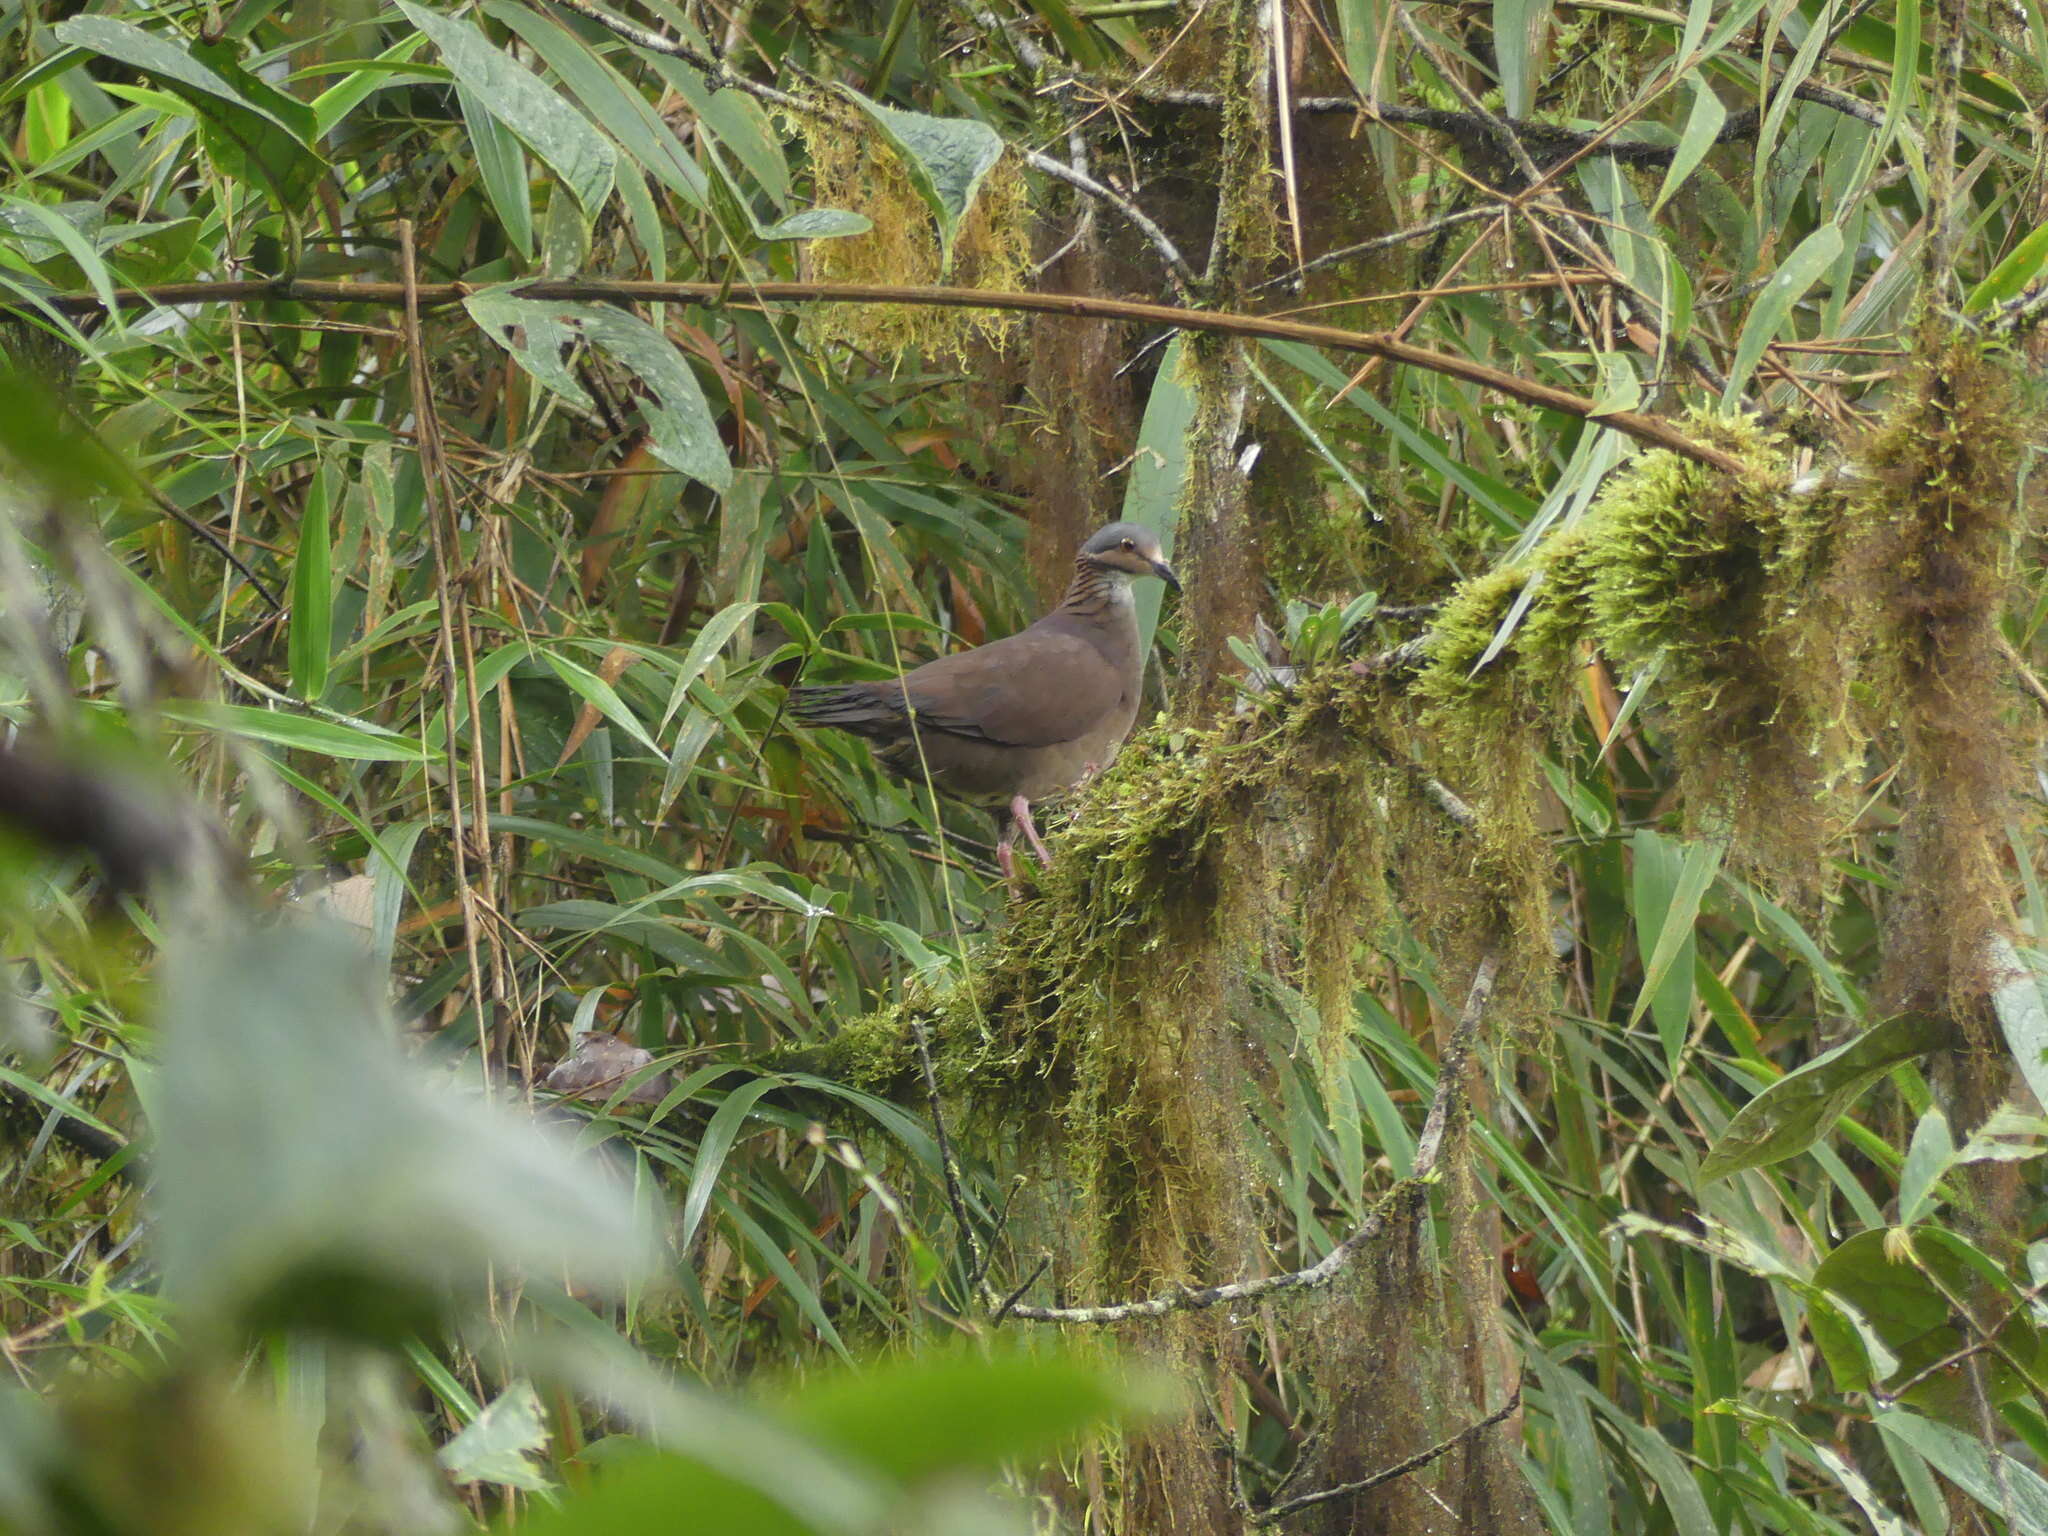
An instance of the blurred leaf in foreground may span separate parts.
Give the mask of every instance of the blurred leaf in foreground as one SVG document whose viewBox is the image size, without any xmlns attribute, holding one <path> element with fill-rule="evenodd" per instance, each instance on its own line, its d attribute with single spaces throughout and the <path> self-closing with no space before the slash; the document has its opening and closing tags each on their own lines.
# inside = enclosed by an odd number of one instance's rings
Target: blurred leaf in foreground
<svg viewBox="0 0 2048 1536">
<path fill-rule="evenodd" d="M 511 1114 L 432 1076 L 402 1055 L 360 948 L 328 930 L 281 927 L 225 938 L 186 939 L 168 958 L 158 1112 L 160 1245 L 168 1287 L 209 1323 L 296 1327 L 392 1339 L 426 1325 L 451 1305 L 479 1296 L 492 1265 L 614 1292 L 650 1270 L 654 1247 L 625 1192 L 599 1163 Z"/>
</svg>

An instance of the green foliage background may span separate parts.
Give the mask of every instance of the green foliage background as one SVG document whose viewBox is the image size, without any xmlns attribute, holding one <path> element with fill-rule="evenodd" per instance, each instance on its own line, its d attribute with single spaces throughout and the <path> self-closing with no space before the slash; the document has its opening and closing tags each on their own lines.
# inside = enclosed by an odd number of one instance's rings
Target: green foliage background
<svg viewBox="0 0 2048 1536">
<path fill-rule="evenodd" d="M 1183 1422 L 1239 1525 L 1354 1462 L 1363 1477 L 1503 1406 L 1515 1495 L 1461 1530 L 2048 1532 L 2041 834 L 2039 635 L 2048 607 L 2034 518 L 2048 25 L 2036 5 L 1790 0 L 1027 4 L 477 5 L 0 5 L 1 713 L 131 799 L 203 805 L 248 882 L 199 874 L 144 897 L 28 824 L 0 859 L 14 1008 L 0 1068 L 0 1326 L 16 1387 L 0 1398 L 0 1527 L 41 1531 L 1148 1529 L 1148 1424 Z M 1192 595 L 1159 621 L 1158 726 L 1084 802 L 1056 869 L 1005 896 L 983 818 L 879 777 L 859 743 L 789 730 L 781 698 L 795 676 L 865 676 L 1018 626 L 1051 596 L 1076 538 L 1119 513 L 1180 533 Z M 1565 411 L 1428 366 L 1357 363 L 1292 340 L 1223 340 L 961 307 L 762 301 L 769 282 L 1033 287 L 1368 327 L 1579 399 Z M 1155 1328 L 1056 1326 L 1015 1314 L 1303 1270 L 1407 1200 L 1429 1280 L 1351 1280 Z M 1406 1300 L 1421 1440 L 1369 1436 L 1330 1340 Z M 1150 1044 L 1222 996 L 1232 1068 L 1158 1103 Z M 649 1053 L 581 1101 L 539 1085 L 592 1029 Z M 1185 1190 L 1216 1174 L 1238 1248 L 1173 1257 Z M 1446 1052 L 1482 956 L 1504 965 L 1472 1074 Z M 1441 1182 L 1407 1183 L 1440 1074 L 1460 1117 Z M 1625 413 L 1664 416 L 1747 474 L 1640 451 Z M 1401 1531 L 1413 1505 L 1362 1493 L 1284 1522 Z M 1250 822 L 1282 828 L 1264 887 L 1216 885 Z M 1461 1451 L 1415 1473 L 1403 1498 L 1459 1499 Z M 917 1045 L 929 1039 L 957 1157 L 943 1156 Z M 615 281 L 708 285 L 615 303 Z"/>
</svg>

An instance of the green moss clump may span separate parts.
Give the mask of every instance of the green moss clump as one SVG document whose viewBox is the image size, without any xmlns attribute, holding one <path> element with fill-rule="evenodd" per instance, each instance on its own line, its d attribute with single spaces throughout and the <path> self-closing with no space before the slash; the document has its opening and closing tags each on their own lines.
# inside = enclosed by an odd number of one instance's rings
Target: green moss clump
<svg viewBox="0 0 2048 1536">
<path fill-rule="evenodd" d="M 1850 688 L 1867 628 L 1856 594 L 1835 577 L 1841 538 L 1854 529 L 1839 493 L 1793 494 L 1784 443 L 1743 418 L 1694 419 L 1697 434 L 1754 466 L 1738 479 L 1668 453 L 1650 453 L 1611 486 L 1592 512 L 1584 546 L 1590 631 L 1605 654 L 1624 670 L 1658 667 L 1659 717 L 1670 730 L 1686 807 L 1702 832 L 1729 835 L 1736 859 L 1801 886 L 1816 883 L 1827 838 L 1848 814 L 1837 799 L 1862 761 L 1864 738 L 1851 707 Z"/>
<path fill-rule="evenodd" d="M 1824 889 L 1824 844 L 1850 813 L 1843 799 L 1866 745 L 1850 692 L 1870 627 L 1870 604 L 1844 562 L 1860 522 L 1841 491 L 1792 492 L 1785 445 L 1747 420 L 1697 417 L 1692 431 L 1753 466 L 1737 478 L 1664 451 L 1647 453 L 1613 479 L 1583 521 L 1545 546 L 1542 559 L 1470 581 L 1446 607 L 1432 635 L 1430 662 L 1420 683 L 1429 725 L 1505 807 L 1534 788 L 1522 751 L 1503 752 L 1502 741 L 1528 741 L 1545 721 L 1562 722 L 1572 676 L 1589 644 L 1623 673 L 1657 670 L 1652 716 L 1670 735 L 1686 812 L 1700 833 L 1728 837 L 1738 863 L 1797 888 Z M 1507 624 L 1517 602 L 1527 610 Z"/>
</svg>

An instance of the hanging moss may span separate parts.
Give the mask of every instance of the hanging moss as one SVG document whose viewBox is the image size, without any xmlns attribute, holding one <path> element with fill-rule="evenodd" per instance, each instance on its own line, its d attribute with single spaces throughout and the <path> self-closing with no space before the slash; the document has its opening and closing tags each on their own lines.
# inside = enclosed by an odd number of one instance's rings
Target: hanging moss
<svg viewBox="0 0 2048 1536">
<path fill-rule="evenodd" d="M 993 289 L 1023 288 L 1030 257 L 1028 188 L 1013 156 L 1004 155 L 980 186 L 955 239 L 950 272 L 946 269 L 936 223 L 899 157 L 878 134 L 843 113 L 786 114 L 806 150 L 817 204 L 865 214 L 874 227 L 863 235 L 804 242 L 802 260 L 805 276 L 820 281 L 904 285 L 952 284 Z M 845 304 L 809 306 L 801 323 L 813 348 L 838 344 L 890 353 L 909 351 L 931 356 L 951 355 L 965 363 L 976 341 L 1001 347 L 1021 321 L 1017 314 L 952 307 Z"/>
<path fill-rule="evenodd" d="M 1581 524 L 1547 544 L 1540 561 L 1478 577 L 1448 602 L 1432 634 L 1431 659 L 1417 689 L 1427 701 L 1426 723 L 1506 811 L 1532 783 L 1526 758 L 1503 742 L 1531 742 L 1547 721 L 1562 723 L 1582 645 L 1590 643 L 1624 674 L 1655 668 L 1657 680 L 1649 717 L 1669 734 L 1687 815 L 1701 834 L 1729 837 L 1736 861 L 1793 887 L 1822 888 L 1825 840 L 1850 814 L 1844 798 L 1866 745 L 1850 694 L 1869 631 L 1871 606 L 1847 559 L 1862 526 L 1861 515 L 1840 489 L 1793 493 L 1784 445 L 1745 418 L 1694 418 L 1691 431 L 1754 466 L 1747 476 L 1733 477 L 1668 452 L 1648 452 L 1613 479 Z M 1510 626 L 1512 607 L 1526 596 L 1526 611 Z"/>
<path fill-rule="evenodd" d="M 1082 1186 L 1077 1209 L 1094 1282 L 1112 1287 L 1187 1277 L 1167 1267 L 1154 1234 L 1194 1223 L 1196 1206 L 1213 1216 L 1241 1196 L 1216 1184 L 1208 1153 L 1242 1117 L 1239 1085 L 1256 1064 L 1211 1059 L 1252 1004 L 1249 978 L 1273 964 L 1291 973 L 1316 1004 L 1321 1037 L 1302 1044 L 1324 1055 L 1348 1033 L 1361 952 L 1387 908 L 1381 840 L 1388 770 L 1370 743 L 1381 686 L 1341 666 L 1307 680 L 1293 699 L 1202 732 L 1155 728 L 1132 740 L 1090 792 L 1060 840 L 1059 856 L 988 944 L 968 981 L 913 988 L 898 1007 L 849 1023 L 832 1046 L 832 1071 L 864 1087 L 915 1096 L 919 1074 L 908 1015 L 925 1020 L 942 1089 L 991 1131 L 1054 1143 Z"/>
<path fill-rule="evenodd" d="M 2019 521 L 2018 472 L 2022 448 L 2041 413 L 2016 371 L 1966 337 L 1923 341 L 1919 360 L 1901 383 L 1897 404 L 1858 456 L 1867 476 L 1865 532 L 1855 554 L 1855 576 L 1870 592 L 1880 623 L 1870 668 L 1873 698 L 1889 706 L 1887 724 L 1897 732 L 1905 803 L 1899 838 L 1900 894 L 1888 914 L 1882 993 L 1890 1006 L 1948 1013 L 1956 1021 L 1958 1046 L 1986 1058 L 1982 1071 L 1957 1070 L 1951 1114 L 1972 1125 L 1995 1104 L 2005 1081 L 1985 975 L 1988 940 L 2010 920 L 2002 848 L 2017 755 L 1998 653 L 1997 623 L 2008 589 Z"/>
<path fill-rule="evenodd" d="M 1848 692 L 1867 628 L 1858 596 L 1835 575 L 1842 538 L 1856 527 L 1839 493 L 1793 494 L 1783 440 L 1764 433 L 1747 418 L 1694 418 L 1693 431 L 1754 467 L 1737 478 L 1667 453 L 1649 453 L 1613 483 L 1592 512 L 1581 551 L 1590 632 L 1609 659 L 1624 671 L 1658 668 L 1655 718 L 1669 731 L 1687 813 L 1701 833 L 1729 836 L 1737 860 L 1798 885 L 1818 880 L 1825 840 L 1848 814 L 1838 798 L 1862 760 L 1864 743 Z"/>
</svg>

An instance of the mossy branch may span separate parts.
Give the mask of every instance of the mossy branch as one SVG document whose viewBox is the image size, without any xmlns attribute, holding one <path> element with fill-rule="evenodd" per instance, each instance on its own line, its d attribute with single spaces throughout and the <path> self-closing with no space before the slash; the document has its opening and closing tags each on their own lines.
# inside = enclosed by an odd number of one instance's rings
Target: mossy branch
<svg viewBox="0 0 2048 1536">
<path fill-rule="evenodd" d="M 1417 1148 L 1414 1173 L 1393 1188 L 1349 1235 L 1316 1264 L 1294 1272 L 1202 1288 L 1177 1288 L 1146 1299 L 1078 1308 L 1008 1306 L 1007 1315 L 1030 1321 L 1106 1325 L 1206 1308 L 1222 1303 L 1254 1300 L 1283 1291 L 1319 1288 L 1334 1279 L 1358 1252 L 1385 1230 L 1389 1210 L 1413 1198 L 1433 1180 L 1453 1111 L 1462 1103 L 1461 1085 L 1499 970 L 1499 957 L 1489 953 L 1479 964 L 1457 1025 L 1440 1064 L 1431 1106 Z"/>
</svg>

